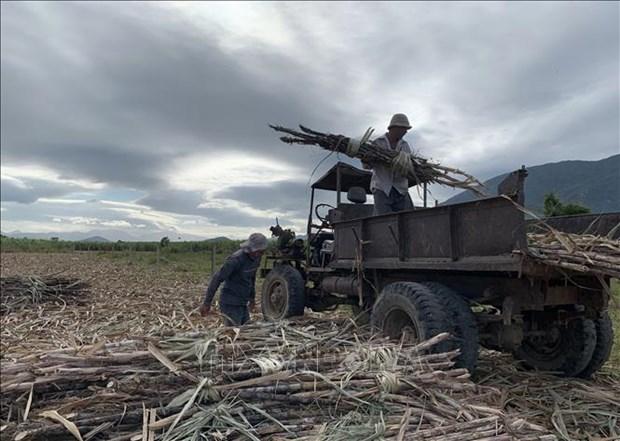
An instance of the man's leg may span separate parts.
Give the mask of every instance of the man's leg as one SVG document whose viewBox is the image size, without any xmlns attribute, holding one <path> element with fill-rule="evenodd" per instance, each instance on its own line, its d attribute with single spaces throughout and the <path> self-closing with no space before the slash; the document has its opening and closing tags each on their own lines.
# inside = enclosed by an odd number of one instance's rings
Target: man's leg
<svg viewBox="0 0 620 441">
<path fill-rule="evenodd" d="M 408 192 L 403 195 L 399 192 L 393 187 L 391 190 L 390 195 L 391 206 L 395 212 L 407 210 L 412 210 L 414 207 L 410 196 Z"/>
<path fill-rule="evenodd" d="M 250 320 L 249 310 L 247 306 L 243 306 L 243 312 L 241 318 L 240 324 L 242 325 L 246 323 Z"/>
<path fill-rule="evenodd" d="M 402 206 L 400 207 L 398 211 L 411 210 L 415 209 L 412 200 L 408 191 L 403 195 L 401 195 L 401 202 Z"/>
<path fill-rule="evenodd" d="M 412 210 L 415 208 L 414 206 L 411 198 L 409 192 L 407 192 L 405 196 L 405 203 L 404 210 Z"/>
<path fill-rule="evenodd" d="M 242 324 L 242 322 L 244 311 L 247 313 L 247 307 L 236 305 L 220 304 L 220 310 L 224 317 L 224 322 L 225 326 L 238 326 Z"/>
<path fill-rule="evenodd" d="M 374 210 L 373 214 L 378 215 L 392 212 L 392 209 L 390 199 L 382 190 L 377 189 L 373 191 L 374 205 Z"/>
</svg>

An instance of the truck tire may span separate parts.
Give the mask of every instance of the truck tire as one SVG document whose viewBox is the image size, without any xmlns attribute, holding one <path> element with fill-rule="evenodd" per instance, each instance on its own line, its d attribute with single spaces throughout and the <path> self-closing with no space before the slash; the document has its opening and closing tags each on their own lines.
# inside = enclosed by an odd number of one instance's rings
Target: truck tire
<svg viewBox="0 0 620 441">
<path fill-rule="evenodd" d="M 468 369 L 470 373 L 474 372 L 477 364 L 479 349 L 479 333 L 476 319 L 466 299 L 451 289 L 439 283 L 433 282 L 422 283 L 432 291 L 443 306 L 448 316 L 448 321 L 451 328 L 450 332 L 453 336 L 453 346 L 460 349 L 460 353 L 456 360 L 456 366 L 462 368 Z"/>
<path fill-rule="evenodd" d="M 294 316 L 300 316 L 304 314 L 305 300 L 305 283 L 299 271 L 291 266 L 284 264 L 280 264 L 275 266 L 267 275 L 263 283 L 262 289 L 261 304 L 263 318 L 268 321 L 275 321 Z"/>
<path fill-rule="evenodd" d="M 565 377 L 575 376 L 584 370 L 592 358 L 597 341 L 596 328 L 594 323 L 591 319 L 577 318 L 570 321 L 566 328 L 557 329 L 554 342 L 542 342 L 526 337 L 521 345 L 514 353 L 515 357 L 524 361 L 527 367 L 545 371 L 554 371 Z"/>
<path fill-rule="evenodd" d="M 405 330 L 414 341 L 423 341 L 443 332 L 450 332 L 450 327 L 443 307 L 431 290 L 422 284 L 410 282 L 397 282 L 385 286 L 373 307 L 371 315 L 371 327 L 392 338 L 401 338 Z M 450 342 L 445 341 L 431 348 L 432 352 L 445 352 L 450 350 Z"/>
<path fill-rule="evenodd" d="M 608 312 L 604 312 L 602 316 L 594 321 L 596 329 L 596 344 L 593 353 L 592 358 L 584 370 L 578 374 L 578 377 L 588 379 L 597 371 L 601 368 L 610 357 L 611 351 L 613 345 L 614 335 L 612 322 Z"/>
</svg>

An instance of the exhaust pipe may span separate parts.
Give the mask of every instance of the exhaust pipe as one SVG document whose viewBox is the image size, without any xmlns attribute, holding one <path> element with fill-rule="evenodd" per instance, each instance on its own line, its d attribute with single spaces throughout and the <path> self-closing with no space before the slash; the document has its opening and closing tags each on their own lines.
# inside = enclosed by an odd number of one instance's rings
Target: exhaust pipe
<svg viewBox="0 0 620 441">
<path fill-rule="evenodd" d="M 357 296 L 359 292 L 360 288 L 359 281 L 356 277 L 339 277 L 336 276 L 332 277 L 328 277 L 323 280 L 321 284 L 321 289 L 328 293 L 334 293 L 349 296 Z"/>
</svg>

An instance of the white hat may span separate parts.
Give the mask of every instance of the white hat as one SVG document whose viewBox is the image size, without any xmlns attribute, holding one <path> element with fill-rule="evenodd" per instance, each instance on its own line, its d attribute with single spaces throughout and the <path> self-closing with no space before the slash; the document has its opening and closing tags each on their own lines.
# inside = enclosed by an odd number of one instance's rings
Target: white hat
<svg viewBox="0 0 620 441">
<path fill-rule="evenodd" d="M 242 248 L 248 249 L 252 252 L 265 250 L 268 246 L 268 242 L 267 237 L 260 233 L 252 233 L 249 237 L 247 241 L 243 242 L 240 246 Z"/>
<path fill-rule="evenodd" d="M 398 113 L 393 115 L 389 124 L 388 129 L 392 127 L 401 127 L 405 128 L 410 129 L 412 128 L 406 115 L 401 113 Z"/>
</svg>

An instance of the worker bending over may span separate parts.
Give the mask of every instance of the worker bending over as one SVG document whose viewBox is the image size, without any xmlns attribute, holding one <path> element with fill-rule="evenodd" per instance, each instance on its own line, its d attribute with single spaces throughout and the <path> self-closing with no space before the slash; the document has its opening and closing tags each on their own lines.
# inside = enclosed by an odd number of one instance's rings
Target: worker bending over
<svg viewBox="0 0 620 441">
<path fill-rule="evenodd" d="M 224 283 L 220 296 L 220 311 L 225 317 L 225 326 L 244 325 L 249 319 L 248 305 L 253 313 L 255 309 L 255 287 L 256 273 L 261 261 L 261 257 L 268 245 L 267 237 L 260 233 L 252 233 L 248 240 L 242 243 L 240 249 L 227 258 L 220 270 L 213 275 L 206 291 L 203 303 L 200 308 L 200 312 L 203 317 L 210 313 L 211 304 L 220 284 Z"/>
</svg>

